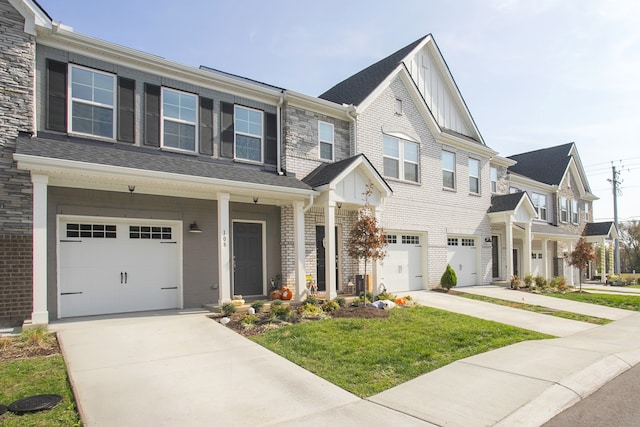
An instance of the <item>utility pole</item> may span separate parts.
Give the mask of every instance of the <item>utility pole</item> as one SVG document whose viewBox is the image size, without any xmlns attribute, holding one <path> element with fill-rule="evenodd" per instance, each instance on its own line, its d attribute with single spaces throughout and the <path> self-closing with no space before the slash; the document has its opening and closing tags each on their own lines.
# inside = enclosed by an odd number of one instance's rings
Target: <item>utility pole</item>
<svg viewBox="0 0 640 427">
<path fill-rule="evenodd" d="M 618 209 L 617 198 L 619 190 L 619 186 L 621 182 L 619 178 L 620 172 L 618 172 L 615 165 L 612 165 L 612 179 L 611 179 L 613 195 L 614 219 L 614 223 L 617 230 L 619 230 L 618 223 Z M 616 275 L 620 275 L 620 266 L 619 239 L 620 238 L 616 237 L 614 243 L 614 272 Z"/>
</svg>

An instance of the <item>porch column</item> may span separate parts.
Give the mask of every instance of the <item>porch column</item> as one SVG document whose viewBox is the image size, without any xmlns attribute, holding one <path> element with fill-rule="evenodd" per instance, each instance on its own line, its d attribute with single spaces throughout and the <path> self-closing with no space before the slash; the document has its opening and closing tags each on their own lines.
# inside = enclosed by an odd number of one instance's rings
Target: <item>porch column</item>
<svg viewBox="0 0 640 427">
<path fill-rule="evenodd" d="M 218 221 L 218 263 L 219 267 L 218 274 L 218 281 L 219 285 L 218 292 L 219 295 L 218 302 L 220 304 L 231 300 L 231 281 L 232 267 L 230 263 L 230 243 L 231 239 L 229 225 L 229 209 L 230 193 L 217 193 Z"/>
<path fill-rule="evenodd" d="M 304 213 L 303 209 L 304 205 L 304 201 L 293 201 L 294 217 L 294 254 L 295 272 L 296 294 L 296 300 L 301 301 L 306 289 L 305 255 L 305 230 Z"/>
<path fill-rule="evenodd" d="M 568 269 L 570 273 L 569 283 L 568 284 L 573 287 L 575 282 L 574 279 L 576 267 L 569 265 L 568 260 L 569 262 L 569 258 L 566 258 L 565 261 Z M 574 247 L 573 242 L 569 242 L 569 257 L 571 256 L 570 255 L 573 251 Z"/>
<path fill-rule="evenodd" d="M 335 229 L 335 201 L 329 198 L 325 204 L 324 208 L 325 218 L 325 279 L 326 283 L 325 288 L 326 299 L 328 300 L 332 299 L 337 295 L 336 286 L 336 252 Z"/>
<path fill-rule="evenodd" d="M 549 279 L 549 272 L 548 251 L 548 239 L 543 239 L 542 242 L 542 246 L 543 266 L 543 270 L 542 274 L 545 279 Z"/>
<path fill-rule="evenodd" d="M 529 274 L 531 274 L 532 270 L 532 259 L 531 261 L 532 253 L 532 248 L 531 227 L 531 223 L 524 223 L 524 239 L 523 246 L 524 244 L 523 265 L 522 276 Z"/>
<path fill-rule="evenodd" d="M 505 220 L 506 233 L 505 237 L 506 249 L 507 280 L 510 280 L 514 274 L 513 267 L 514 269 L 513 262 L 513 235 L 512 224 L 510 216 Z"/>
<path fill-rule="evenodd" d="M 49 316 L 47 308 L 47 198 L 48 176 L 32 174 L 31 179 L 33 186 L 33 222 L 32 226 L 33 252 L 32 266 L 33 282 L 33 311 L 31 317 L 31 324 L 48 324 L 49 320 Z"/>
<path fill-rule="evenodd" d="M 606 283 L 606 273 L 607 275 L 606 268 L 606 242 L 603 240 L 599 249 L 600 249 L 600 282 L 602 283 Z"/>
</svg>

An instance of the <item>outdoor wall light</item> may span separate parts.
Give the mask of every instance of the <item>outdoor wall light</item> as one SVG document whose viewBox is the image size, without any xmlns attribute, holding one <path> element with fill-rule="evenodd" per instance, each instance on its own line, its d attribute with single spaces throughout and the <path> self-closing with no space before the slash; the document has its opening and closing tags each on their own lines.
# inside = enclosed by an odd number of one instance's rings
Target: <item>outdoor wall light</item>
<svg viewBox="0 0 640 427">
<path fill-rule="evenodd" d="M 202 231 L 197 224 L 198 223 L 194 220 L 189 226 L 189 232 L 192 233 L 201 233 Z"/>
<path fill-rule="evenodd" d="M 339 209 L 341 209 L 342 205 L 342 202 L 337 202 L 336 205 L 338 208 Z"/>
<path fill-rule="evenodd" d="M 258 197 L 253 197 L 253 200 L 254 204 L 257 204 L 259 199 Z"/>
</svg>

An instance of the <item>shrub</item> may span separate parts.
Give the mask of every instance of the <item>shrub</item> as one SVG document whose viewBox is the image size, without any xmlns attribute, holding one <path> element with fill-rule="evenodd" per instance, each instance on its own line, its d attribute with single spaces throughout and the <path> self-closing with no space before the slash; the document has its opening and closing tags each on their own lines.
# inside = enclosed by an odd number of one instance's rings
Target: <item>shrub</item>
<svg viewBox="0 0 640 427">
<path fill-rule="evenodd" d="M 344 297 L 340 296 L 338 296 L 333 300 L 340 306 L 338 307 L 343 307 L 346 305 L 346 301 Z"/>
<path fill-rule="evenodd" d="M 314 296 L 311 295 L 306 298 L 305 303 L 307 303 L 313 305 L 319 305 L 319 300 Z"/>
<path fill-rule="evenodd" d="M 385 291 L 376 296 L 376 300 L 388 300 L 393 301 L 395 300 L 395 296 L 389 292 Z"/>
<path fill-rule="evenodd" d="M 306 302 L 302 304 L 302 305 L 298 307 L 298 313 L 303 317 L 316 317 L 322 313 L 323 311 L 322 309 L 319 305 Z"/>
<path fill-rule="evenodd" d="M 245 325 L 253 325 L 259 322 L 260 319 L 257 316 L 253 315 L 247 315 L 242 319 L 242 323 Z"/>
<path fill-rule="evenodd" d="M 271 309 L 269 315 L 272 320 L 277 319 L 286 321 L 290 319 L 292 315 L 291 308 L 287 305 L 279 304 L 271 305 Z"/>
<path fill-rule="evenodd" d="M 364 291 L 360 292 L 360 299 L 361 303 L 363 300 L 365 304 L 372 302 L 373 302 L 373 292 L 368 292 L 370 291 Z"/>
<path fill-rule="evenodd" d="M 30 346 L 36 346 L 41 348 L 45 348 L 49 346 L 55 340 L 55 336 L 47 331 L 45 326 L 34 326 L 36 327 L 23 328 L 20 334 L 20 340 L 26 344 Z"/>
<path fill-rule="evenodd" d="M 548 288 L 548 283 L 545 277 L 538 275 L 539 276 L 535 276 L 534 281 L 535 281 L 535 285 L 538 289 L 542 291 Z"/>
<path fill-rule="evenodd" d="M 251 306 L 255 311 L 255 313 L 257 313 L 261 312 L 265 305 L 263 301 L 256 301 L 252 303 Z"/>
<path fill-rule="evenodd" d="M 563 293 L 567 291 L 568 289 L 564 276 L 555 276 L 551 281 L 549 285 L 552 289 Z"/>
<path fill-rule="evenodd" d="M 284 304 L 282 300 L 275 300 L 271 302 L 271 307 L 275 307 L 282 306 Z"/>
<path fill-rule="evenodd" d="M 333 300 L 329 301 L 325 301 L 322 305 L 322 310 L 326 312 L 330 312 L 338 310 L 341 306 L 339 304 L 336 300 Z"/>
<path fill-rule="evenodd" d="M 534 279 L 533 275 L 529 274 L 526 274 L 524 278 L 524 283 L 526 287 L 530 287 L 534 281 Z"/>
<path fill-rule="evenodd" d="M 234 313 L 236 312 L 236 306 L 230 302 L 227 302 L 223 304 L 221 308 L 222 313 L 226 316 L 230 316 Z"/>
<path fill-rule="evenodd" d="M 457 285 L 457 278 L 455 272 L 452 267 L 448 264 L 446 269 L 441 278 L 440 284 L 443 289 L 449 290 Z"/>
</svg>

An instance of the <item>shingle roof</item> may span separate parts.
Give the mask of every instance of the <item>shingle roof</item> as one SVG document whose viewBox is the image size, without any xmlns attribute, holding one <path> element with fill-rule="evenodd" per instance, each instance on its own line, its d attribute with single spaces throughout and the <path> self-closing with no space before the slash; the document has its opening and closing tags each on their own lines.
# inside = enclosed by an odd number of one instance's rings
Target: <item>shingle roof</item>
<svg viewBox="0 0 640 427">
<path fill-rule="evenodd" d="M 20 137 L 17 142 L 16 153 L 25 155 L 82 162 L 89 164 L 96 164 L 201 177 L 265 185 L 294 189 L 311 190 L 310 186 L 293 177 L 289 176 L 281 176 L 272 171 L 267 171 L 247 165 L 230 164 L 210 159 L 127 145 L 115 143 L 57 140 L 38 137 L 36 138 Z"/>
<path fill-rule="evenodd" d="M 534 222 L 531 227 L 531 231 L 534 233 L 563 236 L 568 236 L 579 237 L 579 234 L 558 226 L 550 224 L 542 224 Z"/>
<path fill-rule="evenodd" d="M 392 54 L 370 66 L 362 70 L 334 86 L 319 96 L 320 98 L 340 104 L 349 104 L 358 105 L 383 82 L 386 77 L 395 69 L 410 52 L 428 36 L 427 35 L 406 46 Z"/>
<path fill-rule="evenodd" d="M 519 192 L 515 193 L 501 195 L 493 195 L 491 198 L 491 205 L 487 213 L 504 212 L 511 211 L 515 210 L 518 205 L 523 197 L 527 197 L 525 192 Z"/>
<path fill-rule="evenodd" d="M 510 156 L 507 158 L 517 161 L 517 164 L 508 168 L 509 171 L 549 185 L 560 185 L 571 158 L 570 153 L 574 143 L 569 143 L 562 145 Z"/>
<path fill-rule="evenodd" d="M 301 180 L 313 188 L 315 188 L 329 184 L 334 181 L 337 177 L 359 159 L 362 158 L 366 163 L 370 165 L 377 175 L 382 183 L 388 187 L 391 192 L 391 189 L 385 180 L 370 162 L 364 154 L 358 154 L 352 157 L 333 163 L 323 163 Z"/>
<path fill-rule="evenodd" d="M 614 222 L 608 221 L 609 222 L 588 223 L 586 224 L 584 233 L 586 237 L 599 236 L 608 236 L 614 226 Z"/>
</svg>

